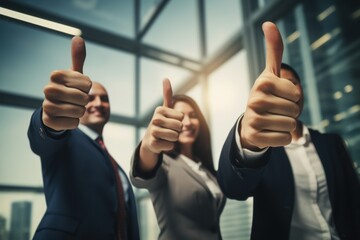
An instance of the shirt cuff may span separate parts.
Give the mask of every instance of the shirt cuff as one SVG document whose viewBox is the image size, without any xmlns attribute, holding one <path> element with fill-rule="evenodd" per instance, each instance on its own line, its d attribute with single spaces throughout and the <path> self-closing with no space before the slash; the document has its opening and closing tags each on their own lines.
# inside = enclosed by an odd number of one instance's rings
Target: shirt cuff
<svg viewBox="0 0 360 240">
<path fill-rule="evenodd" d="M 239 134 L 239 124 L 241 120 L 243 117 L 243 115 L 241 115 L 236 123 L 235 139 L 236 141 L 237 151 L 239 155 L 243 160 L 245 162 L 252 162 L 257 160 L 261 158 L 265 153 L 268 149 L 268 147 L 265 148 L 260 151 L 252 151 L 248 149 L 242 147 Z"/>
</svg>

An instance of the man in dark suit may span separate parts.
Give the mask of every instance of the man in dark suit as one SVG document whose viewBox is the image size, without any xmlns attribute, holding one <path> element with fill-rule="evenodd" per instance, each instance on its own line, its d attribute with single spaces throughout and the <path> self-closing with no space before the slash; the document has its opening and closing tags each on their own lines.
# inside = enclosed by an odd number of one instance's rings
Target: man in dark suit
<svg viewBox="0 0 360 240">
<path fill-rule="evenodd" d="M 256 81 L 251 90 L 246 110 L 231 131 L 223 147 L 220 158 L 218 176 L 219 183 L 225 195 L 230 198 L 241 200 L 246 200 L 249 196 L 254 198 L 253 222 L 251 234 L 251 239 L 360 239 L 360 183 L 353 164 L 341 138 L 334 134 L 322 134 L 303 125 L 298 119 L 303 107 L 303 94 L 299 76 L 291 66 L 281 63 L 283 47 L 280 34 L 274 24 L 268 22 L 263 25 L 266 44 L 266 68 Z"/>
<path fill-rule="evenodd" d="M 45 99 L 42 108 L 35 111 L 32 117 L 28 132 L 31 148 L 41 159 L 44 187 L 47 209 L 35 233 L 34 239 L 66 240 L 70 239 L 83 240 L 112 240 L 139 239 L 139 234 L 135 198 L 129 181 L 124 172 L 107 151 L 102 138 L 102 131 L 110 116 L 110 105 L 107 90 L 100 84 L 92 81 L 86 76 L 82 74 L 82 70 L 85 57 L 85 42 L 79 37 L 74 37 L 72 41 L 72 69 L 52 72 L 50 82 L 44 88 Z"/>
</svg>

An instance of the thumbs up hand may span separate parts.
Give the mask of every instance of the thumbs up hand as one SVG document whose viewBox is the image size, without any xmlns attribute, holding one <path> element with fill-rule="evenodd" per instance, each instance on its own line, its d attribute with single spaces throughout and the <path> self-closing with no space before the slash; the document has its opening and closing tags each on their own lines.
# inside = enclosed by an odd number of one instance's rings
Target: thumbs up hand
<svg viewBox="0 0 360 240">
<path fill-rule="evenodd" d="M 300 113 L 300 109 L 297 103 L 300 97 L 300 92 L 292 82 L 286 79 L 280 78 L 280 70 L 282 59 L 283 45 L 279 31 L 276 25 L 270 22 L 265 22 L 262 27 L 265 36 L 266 48 L 266 66 L 264 70 L 255 82 L 251 90 L 247 105 L 247 107 L 239 127 L 240 140 L 243 148 L 255 151 L 270 146 L 274 147 L 288 145 L 291 141 L 291 132 L 296 128 L 296 119 Z"/>
<path fill-rule="evenodd" d="M 61 70 L 52 72 L 49 83 L 45 86 L 44 91 L 45 98 L 42 106 L 43 110 L 42 119 L 43 123 L 48 127 L 57 131 L 76 128 L 79 123 L 79 118 L 83 116 L 86 110 L 85 106 L 89 102 L 89 98 L 88 94 L 91 88 L 92 83 L 89 77 L 82 74 L 86 54 L 85 43 L 81 37 L 74 37 L 72 40 L 71 53 L 72 51 L 72 66 L 71 70 Z"/>
<path fill-rule="evenodd" d="M 164 79 L 163 84 L 163 106 L 160 106 L 155 109 L 154 114 L 149 124 L 141 144 L 140 151 L 140 168 L 144 171 L 153 169 L 157 162 L 158 156 L 160 153 L 172 150 L 176 141 L 178 141 L 179 135 L 182 129 L 183 123 L 182 125 L 183 113 L 172 109 L 172 90 L 170 82 L 168 79 Z"/>
</svg>

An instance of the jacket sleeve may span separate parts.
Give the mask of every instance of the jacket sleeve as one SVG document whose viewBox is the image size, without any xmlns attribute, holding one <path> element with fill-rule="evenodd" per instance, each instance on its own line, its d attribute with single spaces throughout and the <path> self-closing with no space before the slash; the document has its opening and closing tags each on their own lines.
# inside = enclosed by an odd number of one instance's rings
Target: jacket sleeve
<svg viewBox="0 0 360 240">
<path fill-rule="evenodd" d="M 245 200 L 249 197 L 254 196 L 255 193 L 261 181 L 262 174 L 265 168 L 270 156 L 271 148 L 257 161 L 250 165 L 248 161 L 244 161 L 238 152 L 235 136 L 236 132 L 236 124 L 231 130 L 223 146 L 220 157 L 217 178 L 220 186 L 225 195 L 230 199 Z"/>
<path fill-rule="evenodd" d="M 38 108 L 33 114 L 31 118 L 30 123 L 28 130 L 28 136 L 31 148 L 33 152 L 43 158 L 54 154 L 62 149 L 66 143 L 68 138 L 70 134 L 70 131 L 65 131 L 61 134 L 57 135 L 51 135 L 48 131 L 46 127 L 42 122 L 42 108 Z"/>
<path fill-rule="evenodd" d="M 140 143 L 135 150 L 131 160 L 130 177 L 131 182 L 135 187 L 139 188 L 143 188 L 147 189 L 151 191 L 154 191 L 160 188 L 164 184 L 165 184 L 167 177 L 166 177 L 168 170 L 168 164 L 166 164 L 163 160 L 164 154 L 160 154 L 159 159 L 154 169 L 150 172 L 145 173 L 140 171 L 139 166 L 139 155 L 140 147 L 141 143 Z"/>
</svg>

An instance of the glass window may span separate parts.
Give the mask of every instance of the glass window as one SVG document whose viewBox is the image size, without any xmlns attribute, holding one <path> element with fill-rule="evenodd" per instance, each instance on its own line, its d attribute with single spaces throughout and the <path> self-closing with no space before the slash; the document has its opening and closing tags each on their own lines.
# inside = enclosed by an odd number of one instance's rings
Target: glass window
<svg viewBox="0 0 360 240">
<path fill-rule="evenodd" d="M 35 0 L 31 1 L 25 0 L 13 0 L 16 2 L 22 3 L 25 7 L 30 6 L 53 14 L 77 22 L 99 28 L 100 29 L 116 33 L 129 37 L 134 37 L 134 1 L 128 0 L 120 0 L 122 1 L 114 0 L 101 1 L 95 0 L 78 0 L 68 1 L 46 0 Z"/>
<path fill-rule="evenodd" d="M 0 130 L 1 134 L 0 141 L 1 156 L 0 163 L 0 185 L 12 185 L 31 186 L 38 187 L 43 185 L 41 169 L 40 158 L 32 152 L 29 145 L 29 141 L 27 136 L 27 132 L 31 116 L 33 111 L 7 107 L 8 106 L 0 106 L 1 117 L 0 120 Z"/>
<path fill-rule="evenodd" d="M 157 222 L 156 216 L 154 210 L 151 200 L 147 192 L 142 192 L 141 194 L 138 192 L 138 198 L 139 214 L 140 212 L 139 219 L 140 231 L 141 239 L 148 240 L 150 240 L 157 239 L 159 234 L 159 228 Z M 141 195 L 143 197 L 139 197 Z"/>
<path fill-rule="evenodd" d="M 104 141 L 109 152 L 112 156 L 119 164 L 124 170 L 127 175 L 130 171 L 130 164 L 132 155 L 135 149 L 135 128 L 132 126 L 124 125 L 113 123 L 106 123 L 103 134 L 104 136 Z"/>
<path fill-rule="evenodd" d="M 274 1 L 275 0 L 257 0 L 257 7 L 261 8 L 267 5 L 268 5 Z"/>
<path fill-rule="evenodd" d="M 71 66 L 71 38 L 51 33 L 27 26 L 11 22 L 0 20 L 0 27 L 4 33 L 0 40 L 0 52 L 4 55 L 0 59 L 0 89 L 4 91 L 25 95 L 33 97 L 43 98 L 43 88 L 48 83 L 51 72 L 58 69 L 69 69 Z M 112 113 L 134 116 L 135 112 L 134 95 L 134 56 L 109 48 L 98 45 L 88 41 L 86 42 L 87 56 L 84 65 L 84 74 L 88 75 L 92 80 L 97 81 L 104 84 L 108 91 L 110 96 Z"/>
<path fill-rule="evenodd" d="M 12 22 L 6 20 L 0 19 L 1 38 L 0 39 L 0 50 L 1 54 L 0 63 L 0 90 L 35 97 L 43 98 L 43 88 L 48 82 L 51 71 L 58 69 L 67 69 L 71 66 L 70 37 L 52 34 L 35 28 Z"/>
<path fill-rule="evenodd" d="M 246 201 L 242 201 L 227 199 L 226 205 L 220 218 L 220 226 L 223 239 L 232 240 L 246 240 L 250 239 L 250 235 L 252 222 L 253 211 L 253 198 L 248 198 Z"/>
<path fill-rule="evenodd" d="M 200 58 L 199 37 L 199 26 L 197 10 L 197 2 L 192 0 L 173 0 L 168 2 L 164 9 L 158 17 L 149 31 L 145 36 L 144 42 L 180 55 L 191 58 L 196 60 Z"/>
<path fill-rule="evenodd" d="M 215 169 L 218 167 L 218 162 L 221 150 L 227 136 L 230 130 L 234 125 L 239 116 L 245 111 L 250 88 L 250 82 L 247 63 L 246 52 L 241 51 L 212 73 L 209 77 L 209 103 L 211 124 L 210 129 L 212 137 L 212 145 Z M 241 201 L 234 201 L 228 200 L 222 215 L 220 224 L 222 233 L 224 239 L 249 239 L 252 219 L 252 198 L 245 202 Z"/>
<path fill-rule="evenodd" d="M 141 58 L 140 63 L 140 114 L 147 113 L 148 111 L 152 111 L 156 110 L 153 107 L 157 104 L 162 102 L 162 80 L 169 77 L 174 93 L 176 90 L 186 78 L 190 76 L 190 72 L 175 66 L 167 64 L 145 58 Z"/>
<path fill-rule="evenodd" d="M 238 118 L 245 110 L 250 88 L 249 81 L 250 83 L 247 64 L 246 53 L 245 51 L 241 51 L 223 65 L 209 76 L 209 105 L 211 124 L 210 128 L 212 136 L 212 142 L 213 154 L 215 162 L 215 167 L 217 167 L 220 154 L 223 144 L 230 130 L 233 126 Z"/>
<path fill-rule="evenodd" d="M 197 84 L 193 87 L 187 92 L 185 94 L 189 96 L 195 100 L 195 101 L 198 105 L 200 109 L 205 117 L 205 119 L 207 114 L 206 112 L 207 110 L 205 106 L 206 103 L 202 100 L 204 100 L 204 87 L 203 87 L 200 82 L 199 84 Z"/>
<path fill-rule="evenodd" d="M 240 1 L 236 0 L 224 1 L 209 0 L 211 1 L 205 1 L 206 19 L 207 50 L 209 55 L 215 53 L 227 41 L 236 33 L 241 29 L 242 25 L 242 16 L 241 12 Z"/>
<path fill-rule="evenodd" d="M 360 37 L 359 32 L 354 30 L 360 27 L 359 15 L 360 7 L 359 3 L 351 1 L 338 2 L 334 1 L 316 0 L 318 1 L 306 1 L 298 6 L 279 22 L 286 37 L 285 43 L 288 61 L 298 70 L 302 78 L 302 82 L 305 94 L 305 110 L 305 117 L 312 127 L 328 132 L 339 133 L 346 141 L 353 159 L 360 174 L 360 151 L 359 147 L 360 141 L 360 97 L 358 93 L 360 88 L 360 72 L 357 63 L 360 59 L 357 49 L 360 45 Z"/>
<path fill-rule="evenodd" d="M 84 73 L 90 77 L 93 81 L 97 81 L 103 84 L 106 88 L 109 95 L 111 106 L 111 114 L 120 114 L 130 116 L 135 116 L 135 68 L 135 59 L 134 55 L 129 54 L 110 48 L 95 44 L 91 42 L 86 42 L 87 51 L 87 55 L 84 67 Z"/>
<path fill-rule="evenodd" d="M 39 223 L 45 211 L 46 207 L 45 198 L 42 193 L 22 192 L 0 192 L 0 239 L 23 239 L 30 240 L 34 234 Z"/>
</svg>

